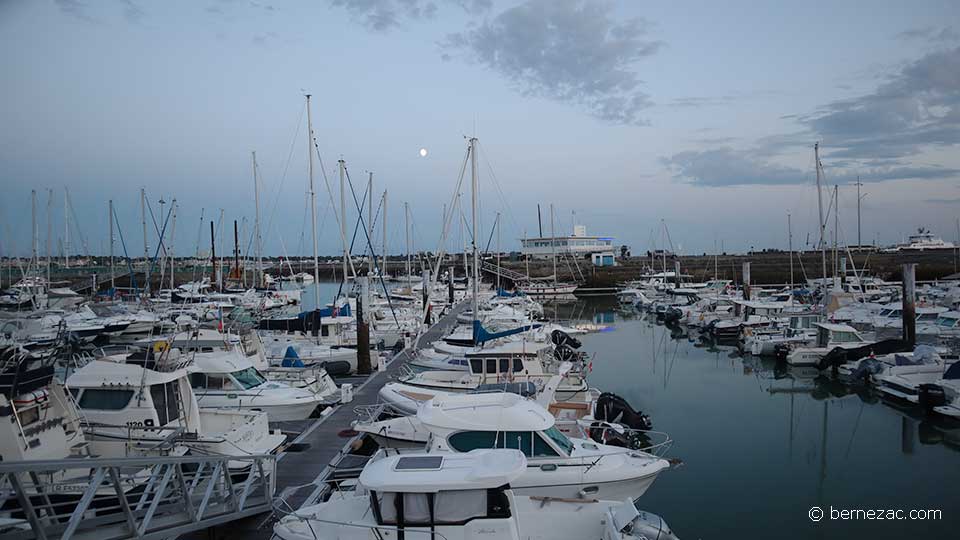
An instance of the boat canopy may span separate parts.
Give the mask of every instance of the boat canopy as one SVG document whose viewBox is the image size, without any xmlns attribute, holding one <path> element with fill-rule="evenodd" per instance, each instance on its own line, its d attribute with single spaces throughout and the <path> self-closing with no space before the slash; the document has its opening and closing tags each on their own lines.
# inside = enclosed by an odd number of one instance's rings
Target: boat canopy
<svg viewBox="0 0 960 540">
<path fill-rule="evenodd" d="M 512 329 L 499 332 L 490 333 L 483 327 L 479 320 L 473 320 L 473 337 L 474 343 L 478 345 L 491 340 L 517 334 L 528 331 L 532 329 L 539 328 L 541 324 L 535 324 L 527 325 Z"/>
<path fill-rule="evenodd" d="M 72 388 L 136 387 L 162 384 L 180 379 L 186 376 L 186 371 L 182 369 L 166 372 L 162 372 L 146 369 L 139 365 L 122 363 L 106 360 L 95 360 L 90 362 L 70 376 L 66 382 L 67 387 Z"/>
<path fill-rule="evenodd" d="M 434 398 L 421 404 L 416 417 L 424 425 L 443 429 L 456 430 L 491 431 L 542 431 L 554 426 L 555 418 L 538 403 L 512 393 L 486 393 L 482 394 L 455 394 Z"/>
<path fill-rule="evenodd" d="M 426 453 L 404 454 L 377 459 L 365 466 L 359 478 L 361 484 L 372 491 L 400 493 L 434 493 L 442 491 L 454 491 L 498 488 L 511 483 L 527 470 L 527 461 L 522 452 L 514 449 L 478 449 L 464 454 L 446 454 Z"/>
</svg>

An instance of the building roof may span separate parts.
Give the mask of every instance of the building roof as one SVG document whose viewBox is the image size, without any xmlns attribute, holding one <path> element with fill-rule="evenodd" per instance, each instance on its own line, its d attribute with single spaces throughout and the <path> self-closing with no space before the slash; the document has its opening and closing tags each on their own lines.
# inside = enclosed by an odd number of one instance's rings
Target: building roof
<svg viewBox="0 0 960 540">
<path fill-rule="evenodd" d="M 371 490 L 383 492 L 430 493 L 445 491 L 490 489 L 509 484 L 525 472 L 527 464 L 524 454 L 514 449 L 479 449 L 463 454 L 431 453 L 402 454 L 374 460 L 364 468 L 359 478 L 361 484 Z"/>
</svg>

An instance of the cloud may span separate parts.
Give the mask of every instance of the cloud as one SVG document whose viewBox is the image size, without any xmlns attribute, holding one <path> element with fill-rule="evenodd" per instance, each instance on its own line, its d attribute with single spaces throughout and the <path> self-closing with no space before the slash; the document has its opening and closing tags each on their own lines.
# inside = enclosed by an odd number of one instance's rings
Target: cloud
<svg viewBox="0 0 960 540">
<path fill-rule="evenodd" d="M 858 97 L 830 102 L 815 112 L 798 116 L 785 115 L 780 118 L 795 120 L 802 130 L 761 137 L 749 151 L 735 151 L 728 147 L 681 152 L 662 160 L 679 181 L 708 186 L 763 184 L 784 184 L 804 182 L 811 174 L 777 165 L 775 157 L 787 153 L 808 152 L 814 141 L 821 141 L 821 156 L 831 183 L 853 182 L 859 174 L 864 181 L 874 182 L 896 180 L 940 180 L 960 177 L 960 169 L 914 162 L 927 151 L 958 146 L 960 142 L 960 47 L 929 53 L 886 77 L 874 91 Z"/>
<path fill-rule="evenodd" d="M 712 106 L 717 106 L 726 105 L 738 100 L 738 96 L 726 95 L 722 96 L 696 96 L 675 98 L 666 104 L 667 107 L 674 108 L 698 108 Z"/>
<path fill-rule="evenodd" d="M 439 8 L 437 1 L 448 4 L 455 4 L 468 13 L 476 15 L 489 10 L 492 6 L 492 0 L 338 0 L 328 0 L 332 6 L 346 9 L 355 20 L 370 30 L 380 32 L 390 31 L 400 27 L 404 19 L 416 20 L 431 19 L 435 16 Z"/>
<path fill-rule="evenodd" d="M 953 27 L 949 26 L 939 28 L 932 26 L 927 27 L 911 29 L 896 34 L 896 38 L 904 41 L 924 41 L 934 43 L 942 43 L 960 40 L 960 34 Z"/>
<path fill-rule="evenodd" d="M 744 152 L 735 150 L 727 146 L 715 149 L 700 151 L 687 151 L 678 153 L 669 158 L 662 158 L 661 161 L 666 167 L 674 172 L 677 179 L 692 184 L 711 187 L 766 184 L 778 185 L 802 183 L 807 176 L 800 170 L 760 161 L 750 157 Z"/>
<path fill-rule="evenodd" d="M 618 24 L 611 17 L 612 3 L 577 0 L 528 0 L 522 4 L 506 10 L 470 30 L 450 35 L 441 44 L 447 58 L 460 54 L 467 60 L 484 66 L 504 77 L 522 94 L 580 106 L 599 119 L 620 124 L 645 124 L 640 111 L 652 105 L 649 96 L 640 89 L 642 83 L 633 67 L 638 61 L 657 52 L 662 44 L 647 37 L 649 23 L 637 17 Z"/>
<path fill-rule="evenodd" d="M 752 185 L 783 185 L 808 183 L 814 175 L 813 171 L 807 172 L 795 168 L 783 166 L 754 157 L 752 153 L 727 147 L 708 150 L 680 152 L 668 158 L 662 158 L 661 162 L 674 173 L 675 179 L 690 184 L 709 187 L 718 187 Z M 840 184 L 853 183 L 859 178 L 865 182 L 876 182 L 900 180 L 936 180 L 960 177 L 960 169 L 936 166 L 903 165 L 878 163 L 875 167 L 861 168 L 849 168 L 830 167 L 824 171 L 824 182 L 828 184 Z"/>
<path fill-rule="evenodd" d="M 95 22 L 93 18 L 88 13 L 86 4 L 78 0 L 54 0 L 54 2 L 63 13 L 77 18 L 86 22 Z"/>
<path fill-rule="evenodd" d="M 951 146 L 960 143 L 960 47 L 927 54 L 916 61 L 908 64 L 878 87 L 874 92 L 860 97 L 832 102 L 815 113 L 801 117 L 800 122 L 824 142 L 831 157 L 862 159 L 881 158 L 897 158 L 914 155 L 931 146 Z"/>
<path fill-rule="evenodd" d="M 132 23 L 136 24 L 141 22 L 145 14 L 141 8 L 131 0 L 122 0 L 123 8 L 123 15 L 125 19 Z"/>
</svg>

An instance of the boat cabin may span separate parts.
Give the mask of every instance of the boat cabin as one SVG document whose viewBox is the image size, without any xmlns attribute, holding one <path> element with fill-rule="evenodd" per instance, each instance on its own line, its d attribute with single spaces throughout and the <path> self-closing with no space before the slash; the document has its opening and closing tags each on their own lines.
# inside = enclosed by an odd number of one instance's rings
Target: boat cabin
<svg viewBox="0 0 960 540">
<path fill-rule="evenodd" d="M 475 520 L 505 520 L 511 518 L 510 501 L 506 491 L 511 483 L 526 471 L 527 464 L 523 454 L 515 450 L 480 450 L 465 454 L 439 454 L 423 453 L 376 457 L 362 471 L 358 481 L 369 491 L 371 508 L 377 524 L 402 529 L 409 527 L 423 528 L 439 526 L 459 526 Z"/>
<path fill-rule="evenodd" d="M 865 342 L 856 329 L 848 325 L 844 324 L 818 322 L 813 326 L 817 327 L 817 346 L 823 348 L 839 344 L 856 343 L 860 343 Z"/>
<path fill-rule="evenodd" d="M 554 416 L 540 405 L 516 394 L 502 393 L 501 394 L 455 395 L 433 398 L 418 410 L 417 419 L 433 433 L 427 447 L 433 451 L 465 453 L 480 449 L 501 448 L 519 450 L 528 458 L 544 457 L 549 458 L 570 456 L 574 452 L 575 444 L 556 427 Z"/>
</svg>

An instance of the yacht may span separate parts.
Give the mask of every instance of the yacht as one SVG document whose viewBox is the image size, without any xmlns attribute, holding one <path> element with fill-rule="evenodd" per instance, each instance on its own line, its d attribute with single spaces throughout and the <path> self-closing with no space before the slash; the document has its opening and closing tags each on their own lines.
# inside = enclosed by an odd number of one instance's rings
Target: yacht
<svg viewBox="0 0 960 540">
<path fill-rule="evenodd" d="M 519 450 L 489 449 L 460 454 L 438 454 L 430 453 L 400 454 L 381 452 L 364 467 L 355 490 L 333 492 L 327 501 L 301 508 L 280 520 L 274 527 L 274 534 L 282 540 L 353 539 L 430 538 L 473 540 L 485 539 L 508 540 L 534 539 L 577 540 L 596 538 L 607 540 L 650 539 L 676 540 L 676 536 L 659 516 L 638 510 L 632 500 L 614 501 L 591 498 L 561 498 L 521 495 L 514 488 L 516 481 L 529 470 L 528 460 Z"/>
</svg>

